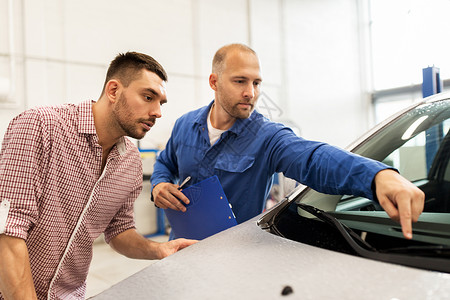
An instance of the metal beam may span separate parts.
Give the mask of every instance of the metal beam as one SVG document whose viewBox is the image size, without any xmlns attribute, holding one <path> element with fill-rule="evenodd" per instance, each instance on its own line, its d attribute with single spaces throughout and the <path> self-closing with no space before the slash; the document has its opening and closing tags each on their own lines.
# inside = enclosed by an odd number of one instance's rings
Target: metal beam
<svg viewBox="0 0 450 300">
<path fill-rule="evenodd" d="M 378 99 L 389 96 L 392 96 L 405 94 L 422 93 L 422 84 L 415 84 L 413 85 L 395 88 L 376 91 L 375 90 L 372 94 L 372 103 L 375 103 Z M 448 86 L 450 87 L 450 79 L 445 79 L 447 80 L 443 80 L 443 84 L 444 88 Z"/>
</svg>

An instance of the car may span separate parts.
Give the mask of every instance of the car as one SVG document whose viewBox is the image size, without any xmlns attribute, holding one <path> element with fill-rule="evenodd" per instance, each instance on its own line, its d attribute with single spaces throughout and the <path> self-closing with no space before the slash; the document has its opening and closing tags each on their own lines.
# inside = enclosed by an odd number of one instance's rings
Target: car
<svg viewBox="0 0 450 300">
<path fill-rule="evenodd" d="M 301 185 L 273 208 L 248 221 L 209 237 L 160 261 L 153 264 L 96 296 L 92 299 L 311 299 L 450 299 L 450 94 L 443 93 L 426 98 L 399 112 L 377 126 L 347 148 L 351 152 L 384 162 L 396 169 L 424 192 L 426 196 L 424 210 L 417 223 L 413 223 L 413 240 L 403 238 L 400 225 L 389 218 L 376 201 L 350 195 L 326 195 Z"/>
</svg>

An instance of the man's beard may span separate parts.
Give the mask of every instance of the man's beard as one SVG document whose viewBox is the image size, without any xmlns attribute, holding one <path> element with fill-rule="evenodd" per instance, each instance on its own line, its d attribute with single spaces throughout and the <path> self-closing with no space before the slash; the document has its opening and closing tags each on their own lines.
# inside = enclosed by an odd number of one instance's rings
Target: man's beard
<svg viewBox="0 0 450 300">
<path fill-rule="evenodd" d="M 221 105 L 221 106 L 225 112 L 226 112 L 232 117 L 236 119 L 246 119 L 250 117 L 254 110 L 255 109 L 256 101 L 251 102 L 253 101 L 247 100 L 242 100 L 241 102 L 247 103 L 251 104 L 250 110 L 244 110 L 239 108 L 237 104 L 233 104 L 234 101 L 230 100 L 229 95 L 225 92 L 223 87 L 219 85 L 218 91 L 222 96 L 218 102 L 217 104 Z"/>
<path fill-rule="evenodd" d="M 125 135 L 136 139 L 142 139 L 145 135 L 147 131 L 146 129 L 139 130 L 140 124 L 144 122 L 151 122 L 155 125 L 156 120 L 155 118 L 145 119 L 138 119 L 137 121 L 133 121 L 133 116 L 128 105 L 127 100 L 122 93 L 117 104 L 114 109 L 113 113 L 117 122 L 120 127 L 125 133 Z"/>
<path fill-rule="evenodd" d="M 238 104 L 233 105 L 229 105 L 231 104 L 225 100 L 222 104 L 223 109 L 232 117 L 236 119 L 248 119 L 254 110 L 254 107 L 253 104 L 250 110 L 243 110 L 238 107 Z"/>
</svg>

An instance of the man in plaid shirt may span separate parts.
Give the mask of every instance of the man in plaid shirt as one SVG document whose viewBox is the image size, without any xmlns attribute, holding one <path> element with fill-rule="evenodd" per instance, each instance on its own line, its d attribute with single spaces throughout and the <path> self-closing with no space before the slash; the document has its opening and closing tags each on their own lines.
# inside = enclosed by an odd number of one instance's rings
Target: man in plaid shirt
<svg viewBox="0 0 450 300">
<path fill-rule="evenodd" d="M 151 242 L 136 232 L 133 216 L 133 204 L 142 189 L 142 165 L 138 149 L 126 136 L 138 139 L 143 138 L 161 115 L 160 106 L 167 101 L 165 87 L 167 75 L 162 66 L 151 57 L 141 53 L 129 52 L 119 55 L 110 63 L 100 100 L 81 103 L 31 109 L 22 113 L 11 121 L 4 138 L 0 156 L 0 298 L 13 299 L 84 299 L 86 289 L 86 279 L 92 256 L 92 246 L 95 239 L 103 232 L 106 241 L 118 252 L 128 257 L 142 259 L 161 259 L 196 242 L 183 239 L 162 243 Z"/>
</svg>

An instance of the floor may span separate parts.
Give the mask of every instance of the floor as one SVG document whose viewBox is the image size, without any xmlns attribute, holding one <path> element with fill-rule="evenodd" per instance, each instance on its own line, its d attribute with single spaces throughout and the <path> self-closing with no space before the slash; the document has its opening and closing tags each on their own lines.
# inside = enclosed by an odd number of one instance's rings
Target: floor
<svg viewBox="0 0 450 300">
<path fill-rule="evenodd" d="M 107 289 L 113 285 L 143 269 L 156 261 L 130 259 L 123 256 L 114 251 L 105 243 L 100 240 L 94 244 L 94 250 L 93 259 L 91 263 L 90 270 L 87 279 L 87 291 L 86 298 L 94 296 Z M 168 236 L 161 235 L 151 238 L 153 240 L 159 242 L 164 242 L 168 240 Z"/>
</svg>

